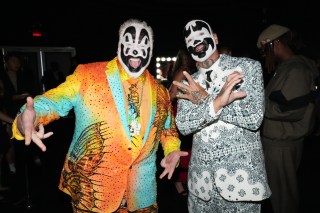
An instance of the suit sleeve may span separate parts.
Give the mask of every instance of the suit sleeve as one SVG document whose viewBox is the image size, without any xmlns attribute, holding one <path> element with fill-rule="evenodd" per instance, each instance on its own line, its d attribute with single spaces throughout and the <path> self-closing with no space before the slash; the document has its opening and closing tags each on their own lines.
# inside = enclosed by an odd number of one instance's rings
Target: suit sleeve
<svg viewBox="0 0 320 213">
<path fill-rule="evenodd" d="M 83 69 L 84 69 L 82 65 L 79 65 L 75 72 L 67 77 L 66 81 L 61 84 L 55 88 L 48 91 L 41 95 L 36 96 L 34 99 L 34 106 L 36 113 L 36 118 L 35 125 L 41 123 L 46 126 L 49 123 L 62 117 L 67 116 L 69 112 L 75 104 L 79 95 L 79 88 L 82 80 L 81 73 Z M 20 110 L 21 113 L 25 109 L 26 105 L 23 105 Z"/>
<path fill-rule="evenodd" d="M 162 97 L 166 97 L 163 105 L 167 111 L 167 116 L 166 116 L 163 128 L 161 135 L 161 141 L 162 147 L 164 151 L 164 156 L 167 156 L 170 152 L 175 151 L 180 151 L 180 145 L 181 143 L 174 118 L 172 105 L 170 100 L 168 91 L 165 88 L 162 92 Z"/>
<path fill-rule="evenodd" d="M 245 74 L 244 81 L 239 89 L 247 92 L 247 96 L 245 98 L 237 100 L 228 105 L 224 107 L 222 111 L 219 119 L 225 122 L 250 130 L 255 131 L 260 127 L 263 120 L 264 112 L 265 108 L 264 103 L 265 99 L 264 98 L 264 84 L 263 79 L 262 68 L 260 62 L 251 60 L 243 66 L 243 71 Z"/>
<path fill-rule="evenodd" d="M 202 129 L 213 122 L 218 119 L 219 115 L 219 114 L 212 115 L 212 113 L 210 113 L 210 109 L 211 109 L 210 105 L 212 105 L 214 97 L 210 95 L 198 105 L 192 103 L 191 101 L 183 99 L 178 99 L 177 107 L 176 124 L 180 132 L 184 135 L 188 135 L 196 132 Z"/>
<path fill-rule="evenodd" d="M 187 100 L 181 99 L 178 100 L 178 111 L 176 121 L 178 128 L 182 134 L 186 135 L 194 133 L 219 120 L 228 123 L 251 130 L 257 130 L 262 123 L 264 111 L 264 88 L 261 64 L 257 61 L 252 60 L 245 64 L 243 68 L 245 75 L 245 79 L 240 88 L 239 89 L 247 92 L 247 97 L 240 100 L 237 100 L 226 106 L 222 109 L 221 113 L 212 114 L 212 105 L 215 97 L 212 95 L 208 96 L 200 105 L 196 105 Z"/>
</svg>

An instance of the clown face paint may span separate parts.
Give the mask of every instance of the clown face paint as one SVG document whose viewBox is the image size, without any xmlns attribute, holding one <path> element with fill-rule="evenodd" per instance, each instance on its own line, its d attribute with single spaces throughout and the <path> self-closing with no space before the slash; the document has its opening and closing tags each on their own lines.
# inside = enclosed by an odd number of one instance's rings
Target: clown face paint
<svg viewBox="0 0 320 213">
<path fill-rule="evenodd" d="M 151 28 L 145 22 L 133 19 L 130 19 L 121 25 L 119 32 L 118 57 L 120 62 L 130 77 L 137 78 L 143 73 L 149 64 L 152 56 L 153 46 L 153 32 Z"/>
<path fill-rule="evenodd" d="M 183 32 L 187 48 L 192 57 L 195 61 L 202 62 L 209 58 L 216 50 L 216 45 L 210 26 L 205 22 L 201 20 L 193 20 L 189 22 L 188 22 L 185 27 Z"/>
</svg>

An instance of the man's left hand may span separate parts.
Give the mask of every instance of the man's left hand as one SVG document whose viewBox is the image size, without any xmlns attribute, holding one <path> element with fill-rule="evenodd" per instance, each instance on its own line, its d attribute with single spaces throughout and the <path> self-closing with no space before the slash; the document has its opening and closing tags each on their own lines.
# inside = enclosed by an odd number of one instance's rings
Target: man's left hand
<svg viewBox="0 0 320 213">
<path fill-rule="evenodd" d="M 171 179 L 172 176 L 177 164 L 179 161 L 181 156 L 187 156 L 188 154 L 188 152 L 182 151 L 172 151 L 174 152 L 170 152 L 167 156 L 162 159 L 160 164 L 164 169 L 164 170 L 160 176 L 160 180 L 161 179 L 166 175 L 168 174 L 168 179 Z"/>
</svg>

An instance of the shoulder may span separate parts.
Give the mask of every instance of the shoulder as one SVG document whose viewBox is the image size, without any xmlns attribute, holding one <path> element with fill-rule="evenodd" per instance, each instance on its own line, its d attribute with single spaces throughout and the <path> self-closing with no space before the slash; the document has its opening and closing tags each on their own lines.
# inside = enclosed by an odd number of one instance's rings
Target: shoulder
<svg viewBox="0 0 320 213">
<path fill-rule="evenodd" d="M 146 70 L 148 78 L 151 84 L 151 88 L 152 87 L 157 90 L 158 94 L 163 95 L 168 94 L 168 91 L 164 84 L 159 80 L 154 77 L 150 72 Z"/>
<path fill-rule="evenodd" d="M 301 75 L 311 75 L 315 77 L 317 77 L 319 74 L 318 68 L 317 67 L 315 61 L 301 55 L 297 56 L 296 56 L 290 60 L 290 64 L 289 62 L 286 67 L 288 71 L 289 71 L 292 73 L 297 73 L 295 74 L 301 73 Z"/>
<path fill-rule="evenodd" d="M 246 57 L 232 57 L 235 63 L 239 64 L 240 65 L 259 65 L 262 64 L 258 61 L 254 59 Z"/>
<path fill-rule="evenodd" d="M 74 72 L 75 75 L 83 75 L 81 76 L 95 75 L 104 74 L 106 69 L 107 62 L 91 62 L 93 63 L 80 64 L 77 66 Z"/>
<path fill-rule="evenodd" d="M 96 82 L 106 79 L 106 73 L 105 73 L 107 62 L 92 62 L 94 63 L 79 64 L 76 68 L 73 73 L 68 76 L 67 77 L 68 80 L 70 80 L 82 82 Z"/>
<path fill-rule="evenodd" d="M 227 69 L 231 69 L 236 68 L 234 67 L 240 68 L 243 70 L 249 71 L 250 70 L 262 70 L 261 63 L 258 61 L 251 58 L 245 57 L 239 57 L 224 55 L 222 55 L 221 60 L 221 65 Z"/>
<path fill-rule="evenodd" d="M 93 63 L 79 64 L 76 69 L 78 71 L 96 70 L 106 69 L 106 66 L 108 62 L 91 62 Z"/>
</svg>

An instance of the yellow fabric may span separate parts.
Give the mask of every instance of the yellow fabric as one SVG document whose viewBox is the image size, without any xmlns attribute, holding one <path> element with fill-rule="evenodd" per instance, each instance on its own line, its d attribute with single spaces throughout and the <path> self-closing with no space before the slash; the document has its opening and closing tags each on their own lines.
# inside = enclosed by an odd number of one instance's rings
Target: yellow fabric
<svg viewBox="0 0 320 213">
<path fill-rule="evenodd" d="M 164 148 L 164 156 L 167 156 L 170 152 L 175 151 L 180 151 L 180 145 L 181 141 L 175 137 L 171 136 L 167 136 L 165 140 L 166 140 L 166 146 Z"/>
<path fill-rule="evenodd" d="M 23 135 L 21 134 L 17 126 L 17 121 L 18 115 L 14 120 L 13 124 L 12 125 L 12 135 L 11 139 L 15 138 L 15 139 L 19 140 L 23 140 L 25 139 Z"/>
</svg>

